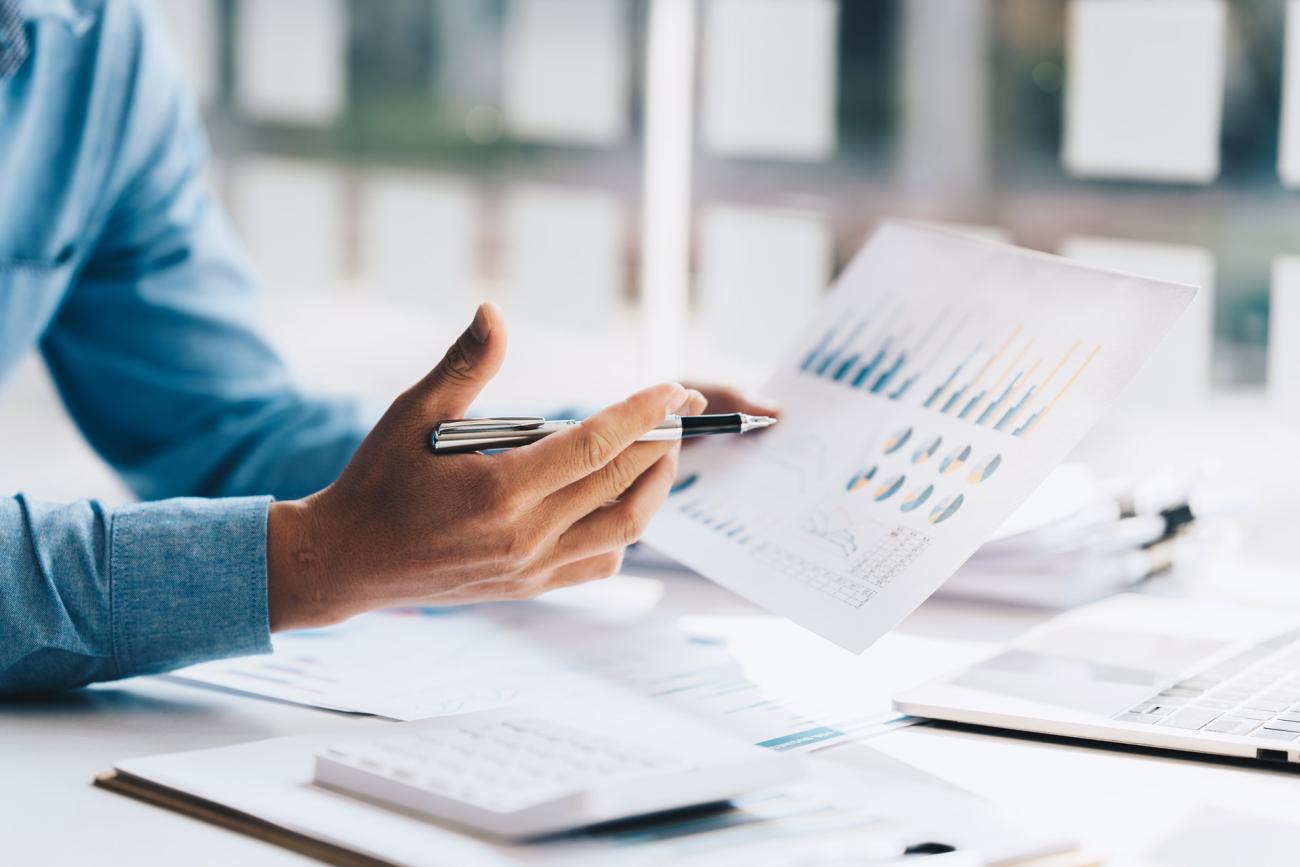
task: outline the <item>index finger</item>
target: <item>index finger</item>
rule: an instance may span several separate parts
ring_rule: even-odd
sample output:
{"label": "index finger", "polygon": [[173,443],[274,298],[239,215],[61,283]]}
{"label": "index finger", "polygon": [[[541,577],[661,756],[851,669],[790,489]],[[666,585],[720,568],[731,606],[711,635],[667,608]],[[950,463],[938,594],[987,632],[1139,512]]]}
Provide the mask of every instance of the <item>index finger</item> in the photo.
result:
{"label": "index finger", "polygon": [[673,382],[645,389],[596,413],[579,424],[550,435],[538,442],[512,451],[506,456],[523,482],[535,493],[545,496],[602,469],[641,436],[660,423],[686,399],[687,391]]}

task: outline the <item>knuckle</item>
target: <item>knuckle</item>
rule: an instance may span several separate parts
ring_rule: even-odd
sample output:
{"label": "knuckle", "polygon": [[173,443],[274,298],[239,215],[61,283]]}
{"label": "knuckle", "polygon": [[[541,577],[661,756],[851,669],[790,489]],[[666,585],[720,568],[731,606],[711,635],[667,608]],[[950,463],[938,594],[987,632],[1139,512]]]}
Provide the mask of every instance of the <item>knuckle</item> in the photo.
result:
{"label": "knuckle", "polygon": [[541,535],[531,528],[517,528],[510,536],[506,550],[507,561],[517,570],[526,570],[535,559],[541,548]]}
{"label": "knuckle", "polygon": [[534,599],[544,591],[545,587],[545,582],[534,578],[529,578],[516,583],[513,588],[512,598],[516,600],[525,600]]}
{"label": "knuckle", "polygon": [[638,541],[646,529],[647,520],[637,510],[628,510],[621,516],[617,525],[616,536],[617,541],[623,546],[630,545]]}
{"label": "knuckle", "polygon": [[441,381],[446,384],[458,384],[469,382],[472,378],[471,373],[473,365],[460,340],[456,340],[448,350],[439,366]]}
{"label": "knuckle", "polygon": [[492,510],[498,519],[506,521],[515,521],[525,513],[526,508],[523,498],[517,491],[498,488],[493,497],[493,505]]}
{"label": "knuckle", "polygon": [[503,475],[493,470],[488,470],[475,483],[480,512],[493,524],[512,520],[522,513],[524,504],[517,485],[511,485]]}
{"label": "knuckle", "polygon": [[580,458],[584,469],[588,472],[594,472],[604,466],[607,461],[607,456],[613,453],[615,445],[609,433],[599,427],[591,427],[580,440],[582,444]]}
{"label": "knuckle", "polygon": [[636,480],[637,476],[635,465],[630,459],[620,458],[610,464],[603,480],[603,492],[605,499],[613,499],[625,492]]}

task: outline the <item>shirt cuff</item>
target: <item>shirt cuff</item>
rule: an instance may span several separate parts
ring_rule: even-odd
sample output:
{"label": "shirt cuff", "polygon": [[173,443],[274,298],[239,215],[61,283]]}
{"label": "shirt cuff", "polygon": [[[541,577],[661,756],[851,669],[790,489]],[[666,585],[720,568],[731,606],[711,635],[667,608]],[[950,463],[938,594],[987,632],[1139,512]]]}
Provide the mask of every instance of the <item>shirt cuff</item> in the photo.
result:
{"label": "shirt cuff", "polygon": [[157,672],[218,658],[269,652],[271,648],[267,601],[267,516],[271,497],[176,499],[130,505],[114,510],[110,534],[109,565],[113,649],[120,677]]}

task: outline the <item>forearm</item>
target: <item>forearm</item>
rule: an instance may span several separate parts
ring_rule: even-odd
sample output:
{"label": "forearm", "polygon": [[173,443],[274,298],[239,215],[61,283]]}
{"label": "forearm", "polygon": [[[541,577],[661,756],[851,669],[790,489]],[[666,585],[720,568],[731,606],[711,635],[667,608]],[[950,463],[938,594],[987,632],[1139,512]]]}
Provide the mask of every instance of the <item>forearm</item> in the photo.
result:
{"label": "forearm", "polygon": [[266,585],[266,518],[269,499],[169,500],[108,510],[93,502],[54,506],[17,497],[0,500],[0,694],[42,692],[79,686],[92,682],[162,671],[213,658],[269,651]]}

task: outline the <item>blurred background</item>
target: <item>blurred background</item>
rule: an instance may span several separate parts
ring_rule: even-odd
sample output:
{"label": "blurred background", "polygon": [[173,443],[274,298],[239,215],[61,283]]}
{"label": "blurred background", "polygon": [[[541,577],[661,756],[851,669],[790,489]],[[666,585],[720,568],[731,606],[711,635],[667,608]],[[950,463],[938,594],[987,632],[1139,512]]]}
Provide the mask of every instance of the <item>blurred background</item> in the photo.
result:
{"label": "blurred background", "polygon": [[[1300,405],[1300,254],[1300,78],[1300,5],[1276,0],[263,0],[165,0],[158,4],[210,127],[213,185],[245,237],[265,292],[264,327],[309,388],[360,393],[381,405],[435,362],[481,298],[499,301],[512,325],[512,356],[484,405],[515,411],[599,402],[654,378],[685,375],[760,384],[809,309],[881,219],[915,219],[1207,289],[1126,397],[1125,432],[1104,429],[1093,459],[1142,453],[1142,419],[1190,433],[1182,448],[1194,454],[1202,430],[1291,441],[1279,421]],[[79,440],[34,358],[0,397],[0,474],[36,497],[126,499],[126,493]],[[1262,470],[1250,484],[1277,484],[1276,472]],[[40,452],[13,445],[34,437]]]}

